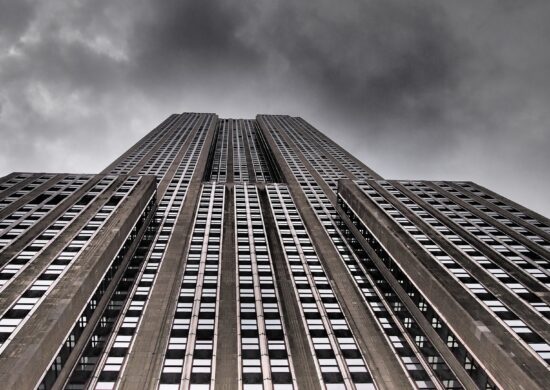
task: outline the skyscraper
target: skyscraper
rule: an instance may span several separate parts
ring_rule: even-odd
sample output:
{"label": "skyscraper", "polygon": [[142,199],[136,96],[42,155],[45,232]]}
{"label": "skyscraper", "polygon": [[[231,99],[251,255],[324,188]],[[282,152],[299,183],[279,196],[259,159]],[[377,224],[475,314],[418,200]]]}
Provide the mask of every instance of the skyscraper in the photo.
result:
{"label": "skyscraper", "polygon": [[98,175],[13,173],[0,180],[0,384],[8,389],[282,389],[535,389],[548,387],[550,354],[550,220],[471,182],[387,181],[299,117],[260,115],[254,120],[219,119],[215,114],[186,113],[169,117]]}

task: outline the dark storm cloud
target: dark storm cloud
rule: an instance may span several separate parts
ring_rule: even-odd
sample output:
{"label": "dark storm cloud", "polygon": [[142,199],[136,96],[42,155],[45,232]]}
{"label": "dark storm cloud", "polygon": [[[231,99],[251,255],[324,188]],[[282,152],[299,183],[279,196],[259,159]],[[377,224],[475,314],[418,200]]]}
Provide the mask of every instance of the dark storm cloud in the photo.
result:
{"label": "dark storm cloud", "polygon": [[132,28],[129,44],[134,73],[132,75],[146,85],[154,87],[165,87],[167,78],[185,82],[187,78],[203,77],[206,72],[229,70],[233,71],[240,70],[242,74],[255,70],[259,60],[258,54],[254,49],[240,41],[235,34],[246,22],[245,16],[240,8],[232,6],[230,2],[189,2],[173,0],[164,2],[159,7],[155,2],[144,7],[144,13],[137,16]]}
{"label": "dark storm cloud", "polygon": [[269,39],[277,50],[289,61],[292,71],[305,78],[331,104],[353,116],[387,117],[403,111],[424,121],[431,121],[440,114],[443,104],[441,97],[456,84],[461,55],[464,50],[450,31],[444,13],[439,7],[429,6],[424,2],[417,2],[401,8],[396,1],[376,2],[351,2],[350,6],[342,8],[332,2],[322,2],[286,5],[277,9],[274,19],[283,21],[272,26],[267,25]]}
{"label": "dark storm cloud", "polygon": [[0,0],[0,174],[15,170],[98,171],[170,112],[193,111],[216,112],[224,116],[249,117],[257,113],[285,113],[304,117],[387,177],[473,179],[550,215],[550,209],[543,195],[550,189],[546,171],[550,165],[549,109],[550,103],[550,55],[548,51],[550,3],[499,1],[470,2],[400,1],[235,1],[182,1],[122,0],[25,2]]}
{"label": "dark storm cloud", "polygon": [[24,0],[20,1],[0,0],[0,9],[3,11],[0,14],[0,33],[4,39],[11,39],[24,31],[32,15],[33,9],[29,2]]}

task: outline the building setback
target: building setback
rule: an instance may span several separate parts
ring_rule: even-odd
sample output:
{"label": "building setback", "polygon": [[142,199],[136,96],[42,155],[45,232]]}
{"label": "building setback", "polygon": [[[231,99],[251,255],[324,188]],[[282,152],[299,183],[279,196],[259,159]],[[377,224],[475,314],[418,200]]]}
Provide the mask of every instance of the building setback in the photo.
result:
{"label": "building setback", "polygon": [[550,381],[550,220],[471,182],[387,181],[302,119],[281,115],[258,115],[255,120],[220,119],[214,114],[187,113],[170,116],[98,175],[13,173],[0,179],[0,385],[7,389],[212,389],[275,390],[298,389],[545,389]]}

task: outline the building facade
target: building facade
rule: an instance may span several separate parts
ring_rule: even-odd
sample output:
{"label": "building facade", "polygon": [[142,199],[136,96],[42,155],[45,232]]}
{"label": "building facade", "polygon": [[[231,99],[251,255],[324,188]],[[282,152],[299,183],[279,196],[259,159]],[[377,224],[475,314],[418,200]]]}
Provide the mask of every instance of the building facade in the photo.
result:
{"label": "building facade", "polygon": [[5,389],[265,389],[544,389],[550,382],[550,220],[471,182],[387,181],[299,117],[260,114],[255,120],[221,119],[213,114],[183,113],[169,117],[98,175],[14,173],[0,179],[0,382]]}

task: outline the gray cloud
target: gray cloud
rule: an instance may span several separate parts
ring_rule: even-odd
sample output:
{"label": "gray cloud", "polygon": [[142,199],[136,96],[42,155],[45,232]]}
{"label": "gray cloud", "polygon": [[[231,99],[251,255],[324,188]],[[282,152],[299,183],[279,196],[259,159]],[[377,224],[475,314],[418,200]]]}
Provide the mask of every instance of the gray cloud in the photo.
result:
{"label": "gray cloud", "polygon": [[4,41],[5,40],[11,40],[27,28],[27,26],[33,13],[33,9],[29,2],[24,0],[20,1],[0,0],[0,8],[3,11],[0,15],[0,33]]}
{"label": "gray cloud", "polygon": [[269,32],[268,37],[289,63],[293,73],[306,78],[308,84],[316,87],[327,103],[346,109],[349,115],[363,117],[367,114],[371,119],[390,117],[400,112],[424,122],[439,119],[442,104],[441,97],[447,90],[455,86],[463,48],[456,40],[445,21],[445,16],[440,8],[420,2],[401,8],[396,1],[383,2],[352,2],[349,8],[339,9],[331,2],[306,3],[306,5],[288,5],[277,10],[273,18],[284,21],[274,26]]}
{"label": "gray cloud", "polygon": [[546,172],[550,164],[549,110],[550,102],[550,55],[548,51],[550,4],[540,0],[518,5],[511,1],[460,2],[408,1],[266,1],[244,2],[233,0],[208,2],[133,0],[18,2],[0,1],[0,175],[15,170],[98,171],[171,112],[194,111],[216,112],[224,116],[249,117],[258,113],[285,113],[304,117],[388,178],[472,179],[548,215],[550,208],[543,194],[550,190]]}

